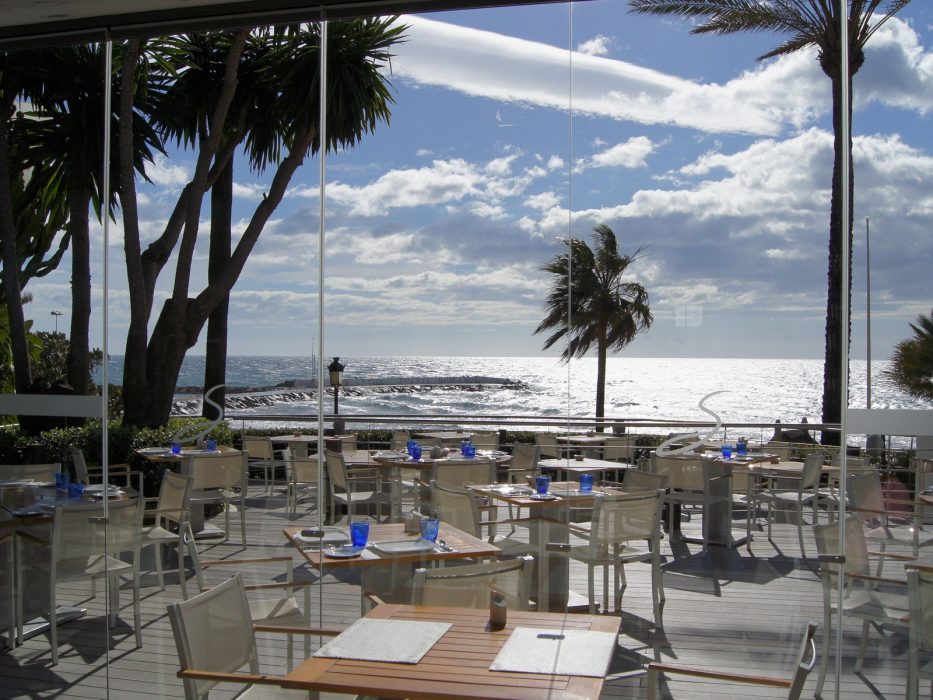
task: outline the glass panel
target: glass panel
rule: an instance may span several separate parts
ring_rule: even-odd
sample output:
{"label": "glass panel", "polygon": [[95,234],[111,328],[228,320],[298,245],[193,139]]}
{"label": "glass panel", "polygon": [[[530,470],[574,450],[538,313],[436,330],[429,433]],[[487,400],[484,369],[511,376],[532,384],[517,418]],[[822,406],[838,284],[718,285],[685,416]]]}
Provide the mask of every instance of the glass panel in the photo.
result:
{"label": "glass panel", "polygon": [[[109,605],[104,584],[92,588],[91,579],[103,580],[97,568],[105,558],[115,571],[120,565],[105,556],[131,543],[119,534],[124,512],[132,518],[131,532],[136,534],[137,499],[130,498],[105,535],[106,501],[96,497],[109,476],[102,456],[108,447],[100,417],[106,405],[91,372],[100,362],[104,337],[103,268],[105,244],[95,206],[103,197],[103,147],[105,139],[106,46],[98,44],[57,47],[3,55],[3,89],[15,108],[5,123],[5,172],[12,172],[12,212],[3,213],[15,226],[19,276],[15,283],[4,269],[4,291],[24,301],[11,315],[5,302],[3,318],[25,317],[30,363],[24,385],[13,379],[21,365],[6,368],[4,392],[18,391],[4,397],[3,413],[11,417],[4,429],[0,474],[3,610],[0,620],[8,660],[3,685],[8,694],[29,694],[58,684],[35,676],[30,668],[38,658],[44,666],[58,662],[56,676],[77,693],[95,692],[106,679],[109,640],[133,649],[132,605],[119,613],[120,630],[108,630]],[[4,345],[9,349],[18,324],[4,321]]]}

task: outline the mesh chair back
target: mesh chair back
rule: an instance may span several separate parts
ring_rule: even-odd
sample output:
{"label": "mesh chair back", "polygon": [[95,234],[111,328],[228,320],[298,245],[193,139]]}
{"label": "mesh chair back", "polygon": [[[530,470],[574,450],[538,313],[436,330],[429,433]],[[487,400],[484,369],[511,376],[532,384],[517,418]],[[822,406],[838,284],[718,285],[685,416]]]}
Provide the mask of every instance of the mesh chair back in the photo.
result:
{"label": "mesh chair back", "polygon": [[655,473],[667,474],[670,488],[688,491],[704,491],[704,471],[700,458],[687,458],[659,457],[655,456]]}
{"label": "mesh chair back", "polygon": [[292,456],[290,452],[286,450],[284,454],[286,463],[292,483],[309,484],[314,484],[318,483],[318,460],[317,455],[311,456]]}
{"label": "mesh chair back", "polygon": [[471,492],[465,490],[446,487],[431,481],[432,504],[437,518],[446,523],[477,537],[481,537],[480,526],[480,513],[476,499]]}
{"label": "mesh chair back", "polygon": [[435,462],[432,467],[432,481],[439,485],[457,488],[461,488],[468,485],[495,483],[494,461],[477,458],[469,459]]}
{"label": "mesh chair back", "polygon": [[657,491],[632,494],[608,495],[595,501],[590,532],[590,544],[594,546],[605,545],[633,540],[657,538],[659,532],[663,491]]}
{"label": "mesh chair back", "polygon": [[54,562],[85,559],[106,553],[115,557],[124,552],[133,552],[138,556],[141,539],[143,500],[138,498],[119,501],[111,501],[108,505],[108,522],[106,527],[89,523],[89,518],[103,515],[104,504],[100,502],[76,502],[59,505],[55,510],[52,539],[53,545],[52,557]]}
{"label": "mesh chair back", "polygon": [[[814,638],[817,625],[809,621],[796,658],[795,672],[790,685],[788,695],[788,700],[798,700],[802,693],[805,682],[810,671],[815,667],[817,659],[816,647]],[[810,658],[808,662],[807,658],[808,654]]]}
{"label": "mesh chair back", "polygon": [[490,587],[494,587],[504,594],[508,608],[515,610],[527,610],[534,559],[529,556],[511,560],[484,564],[433,569],[417,569],[415,573],[412,600],[412,604],[477,608],[488,608],[490,599]]}
{"label": "mesh chair back", "polygon": [[921,649],[933,650],[933,573],[910,570],[907,575],[910,616],[910,625],[911,645],[916,638],[916,643]]}
{"label": "mesh chair back", "polygon": [[[845,519],[845,549],[846,569],[847,573],[866,575],[870,573],[870,565],[867,547],[861,522],[857,516],[851,515]],[[813,526],[818,553],[822,555],[837,555],[840,551],[839,524],[834,522]],[[840,565],[830,563],[821,567],[829,574],[833,587],[839,574]]]}
{"label": "mesh chair back", "polygon": [[623,476],[623,490],[627,492],[654,491],[659,489],[663,490],[667,488],[668,478],[667,474],[655,474],[630,468],[626,470]]}
{"label": "mesh chair back", "polygon": [[325,460],[327,475],[332,487],[344,491],[348,491],[348,483],[345,462],[342,453],[329,450],[325,451]]}
{"label": "mesh chair back", "polygon": [[499,436],[498,432],[488,431],[478,431],[472,433],[471,442],[477,449],[490,450],[495,450],[499,449]]}
{"label": "mesh chair back", "polygon": [[187,456],[183,471],[192,477],[192,490],[219,489],[228,489],[236,487],[245,488],[247,480],[247,453],[222,453],[206,455]]}
{"label": "mesh chair back", "polygon": [[539,448],[539,458],[560,458],[560,449],[557,442],[556,435],[548,433],[535,433],[535,443]]}
{"label": "mesh chair back", "polygon": [[157,506],[160,516],[178,524],[186,519],[189,505],[192,480],[191,476],[175,473],[167,469],[163,474]]}
{"label": "mesh chair back", "polygon": [[874,511],[879,514],[885,510],[885,503],[879,474],[876,470],[862,473],[850,475],[847,480],[847,491],[851,507],[855,510]]}
{"label": "mesh chair back", "polygon": [[271,440],[267,437],[243,436],[242,439],[243,450],[248,452],[250,459],[257,460],[270,460],[274,459],[274,453]]}
{"label": "mesh chair back", "polygon": [[510,468],[525,470],[532,472],[537,471],[539,456],[539,446],[527,443],[515,443],[512,449]]}
{"label": "mesh chair back", "polygon": [[[238,574],[214,588],[186,601],[169,605],[168,610],[180,663],[182,668],[218,672],[234,672],[248,664],[252,673],[258,673],[258,662],[250,612],[242,582]],[[213,681],[184,679],[186,698],[193,700],[206,697],[208,693],[218,682]]]}
{"label": "mesh chair back", "polygon": [[61,471],[61,463],[44,464],[4,465],[0,465],[0,480],[5,481],[30,480],[41,482],[53,482],[55,478],[55,473]]}
{"label": "mesh chair back", "polygon": [[87,463],[82,450],[73,446],[70,449],[72,460],[75,467],[77,481],[87,484],[90,483]]}
{"label": "mesh chair back", "polygon": [[806,455],[800,483],[800,490],[816,489],[819,485],[823,467],[824,457],[824,452],[819,451]]}
{"label": "mesh chair back", "polygon": [[634,451],[634,436],[624,436],[622,437],[606,437],[603,450],[603,459],[611,461],[618,461],[631,462]]}
{"label": "mesh chair back", "polygon": [[411,439],[409,431],[394,431],[392,434],[390,444],[390,449],[397,450],[406,450],[408,440]]}

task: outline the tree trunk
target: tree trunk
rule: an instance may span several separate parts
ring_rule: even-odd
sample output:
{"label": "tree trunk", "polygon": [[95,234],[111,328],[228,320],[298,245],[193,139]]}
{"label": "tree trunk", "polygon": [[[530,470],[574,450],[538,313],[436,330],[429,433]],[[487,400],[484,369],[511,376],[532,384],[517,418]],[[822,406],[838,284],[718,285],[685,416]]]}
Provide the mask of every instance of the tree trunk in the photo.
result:
{"label": "tree trunk", "polygon": [[72,305],[69,344],[66,360],[67,380],[73,389],[75,395],[87,395],[89,391],[89,326],[91,311],[89,212],[90,194],[89,189],[82,181],[86,174],[80,172],[69,186],[68,196],[69,210],[68,232],[71,242],[72,270]]}
{"label": "tree trunk", "polygon": [[[231,157],[211,190],[211,217],[210,244],[208,268],[208,285],[214,284],[228,262],[231,255],[233,179],[233,160]],[[229,297],[229,292],[213,311],[208,319],[204,383],[205,393],[211,388],[225,383]],[[202,414],[205,418],[213,420],[219,417],[217,409],[205,401],[202,406]],[[212,398],[217,404],[222,406],[225,398],[225,389],[221,387],[212,394]]]}
{"label": "tree trunk", "polygon": [[15,389],[17,393],[26,393],[31,383],[31,371],[19,276],[19,262],[16,243],[16,230],[13,215],[12,191],[10,186],[9,135],[9,118],[12,112],[11,105],[4,105],[3,121],[0,127],[0,238],[2,238],[3,279],[6,293],[6,303],[13,360]]}
{"label": "tree trunk", "polygon": [[[848,148],[851,154],[851,137],[847,145],[842,141],[843,107],[840,96],[842,75],[835,74],[831,76],[833,96],[834,159],[832,181],[831,206],[825,339],[825,351],[822,404],[822,422],[836,424],[840,423],[842,410],[841,379],[844,363],[848,364],[848,356],[843,356],[843,331],[851,338],[851,319],[846,329],[842,329],[842,299],[845,292],[846,303],[851,311],[851,258],[854,170],[850,159],[849,179],[849,231],[843,231],[843,168],[842,161],[844,148]],[[842,262],[844,234],[849,238],[849,280],[843,280]],[[841,437],[838,431],[823,430],[820,442],[825,445],[841,445]]]}
{"label": "tree trunk", "polygon": [[[604,408],[605,400],[605,391],[607,356],[607,344],[605,336],[605,330],[603,329],[600,334],[597,344],[597,376],[596,399],[595,415],[597,419],[601,419],[605,417],[605,412]],[[596,426],[596,432],[603,432],[603,425],[601,421]]]}

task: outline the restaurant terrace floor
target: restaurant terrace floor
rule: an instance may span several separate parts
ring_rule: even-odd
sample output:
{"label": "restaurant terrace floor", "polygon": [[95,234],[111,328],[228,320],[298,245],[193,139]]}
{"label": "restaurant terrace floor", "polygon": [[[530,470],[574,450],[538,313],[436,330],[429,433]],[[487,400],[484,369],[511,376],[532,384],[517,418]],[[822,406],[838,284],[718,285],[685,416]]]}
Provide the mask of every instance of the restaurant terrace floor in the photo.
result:
{"label": "restaurant terrace floor", "polygon": [[[652,659],[750,674],[789,677],[800,637],[808,620],[818,623],[817,644],[824,637],[822,593],[812,533],[804,527],[808,559],[800,560],[797,527],[792,523],[775,523],[773,543],[759,529],[750,550],[713,547],[704,555],[701,546],[664,539],[662,550],[666,601],[663,632],[653,629],[649,564],[627,566],[629,584],[622,600],[621,631],[601,698],[646,698],[645,664]],[[179,665],[166,605],[182,600],[176,574],[166,569],[167,589],[160,593],[154,573],[144,575],[142,594],[143,648],[135,649],[130,594],[124,591],[117,627],[107,633],[100,586],[94,599],[87,584],[59,584],[59,600],[87,607],[88,615],[59,627],[60,661],[52,667],[48,636],[40,635],[27,640],[23,646],[0,653],[0,696],[7,698],[98,698],[111,697],[183,697],[182,683],[176,676]],[[283,495],[266,496],[261,482],[253,482],[247,503],[248,548],[239,545],[238,526],[227,543],[199,542],[202,559],[255,558],[291,555],[294,580],[317,580],[317,573],[309,569],[283,535],[283,527],[311,524],[311,515],[290,519]],[[843,641],[841,698],[904,698],[907,648],[907,633],[871,630],[863,673],[853,673],[861,622],[847,621]],[[338,572],[325,575],[322,586],[311,591],[315,607],[323,594],[323,624],[344,626],[360,617],[359,576]],[[664,677],[660,697],[693,698],[786,697],[784,690]],[[263,673],[286,673],[285,637],[259,634]],[[257,564],[243,568],[248,582],[284,581],[282,564]],[[586,566],[571,561],[571,590],[585,595],[587,588]],[[695,516],[682,524],[685,535],[699,535],[701,518]],[[219,583],[230,571],[206,571],[208,585]],[[231,697],[237,688],[220,686],[211,697]],[[810,676],[802,697],[812,697],[817,671]],[[834,695],[832,666],[822,696]],[[735,512],[735,531],[744,531],[745,515]],[[112,646],[108,665],[104,642],[109,636]],[[597,595],[601,598],[601,574],[596,575]],[[301,658],[303,646],[296,642],[296,657]]]}

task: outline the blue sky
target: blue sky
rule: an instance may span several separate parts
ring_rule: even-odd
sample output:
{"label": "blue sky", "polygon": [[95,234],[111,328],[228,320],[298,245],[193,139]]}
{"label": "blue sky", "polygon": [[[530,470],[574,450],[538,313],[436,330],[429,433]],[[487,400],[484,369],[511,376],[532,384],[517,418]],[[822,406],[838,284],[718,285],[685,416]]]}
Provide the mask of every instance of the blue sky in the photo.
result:
{"label": "blue sky", "polygon": [[[627,14],[624,2],[599,0],[578,4],[496,9],[405,17],[408,40],[396,48],[391,77],[396,100],[391,121],[352,150],[328,156],[325,286],[325,355],[532,355],[541,353],[541,336],[533,336],[549,281],[539,267],[558,251],[557,237],[587,237],[598,222],[613,227],[624,251],[650,246],[630,270],[649,292],[656,323],[624,352],[636,356],[822,357],[832,147],[829,84],[811,51],[758,64],[755,59],[780,40],[763,34],[731,37],[691,36],[688,23]],[[874,36],[855,84],[856,240],[853,263],[853,357],[864,356],[865,300],[864,219],[872,220],[872,315],[874,359],[887,358],[894,343],[909,334],[908,322],[933,307],[930,278],[933,225],[933,7],[918,0]],[[308,158],[258,244],[231,298],[230,354],[308,354],[317,333],[318,160]],[[193,168],[193,155],[180,151],[151,169],[154,185],[142,189],[143,230],[151,241]],[[109,333],[112,354],[122,353],[127,314],[119,220],[111,231]],[[40,328],[53,326],[50,309],[69,310],[68,274],[63,270],[30,286],[35,299],[27,310]],[[236,217],[241,231],[269,181],[248,171],[242,161],[236,173]],[[195,286],[204,282],[207,211],[197,253]],[[170,275],[163,273],[159,289],[170,290]],[[94,317],[99,343],[100,310]]]}

